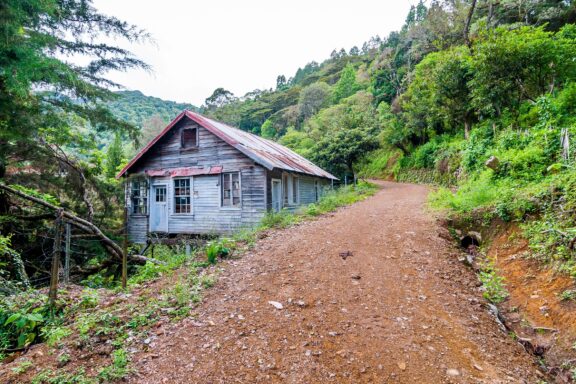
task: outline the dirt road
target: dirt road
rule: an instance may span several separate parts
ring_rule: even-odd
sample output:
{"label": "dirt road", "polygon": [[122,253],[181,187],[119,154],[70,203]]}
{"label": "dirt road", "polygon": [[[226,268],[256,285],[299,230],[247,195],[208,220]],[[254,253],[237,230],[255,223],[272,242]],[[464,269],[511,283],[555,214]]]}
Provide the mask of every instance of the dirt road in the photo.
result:
{"label": "dirt road", "polygon": [[[131,381],[145,383],[445,383],[537,383],[537,369],[531,357],[499,327],[486,309],[475,275],[456,259],[457,251],[450,242],[439,236],[443,230],[425,210],[426,187],[382,182],[382,189],[373,197],[332,214],[286,230],[276,231],[260,241],[252,252],[241,259],[227,263],[216,287],[210,290],[196,312],[197,316],[163,328],[149,351],[136,356],[135,363],[138,373]],[[339,254],[348,251],[353,255],[344,259]],[[270,301],[281,303],[283,309],[277,309]]]}

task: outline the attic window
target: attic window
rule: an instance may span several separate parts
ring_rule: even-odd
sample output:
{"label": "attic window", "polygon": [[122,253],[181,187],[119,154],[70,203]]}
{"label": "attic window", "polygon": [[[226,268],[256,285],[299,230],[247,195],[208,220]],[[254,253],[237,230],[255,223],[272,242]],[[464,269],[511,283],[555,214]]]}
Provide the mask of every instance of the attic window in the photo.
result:
{"label": "attic window", "polygon": [[182,130],[181,135],[181,148],[184,149],[197,148],[198,146],[198,129],[196,128],[187,128]]}

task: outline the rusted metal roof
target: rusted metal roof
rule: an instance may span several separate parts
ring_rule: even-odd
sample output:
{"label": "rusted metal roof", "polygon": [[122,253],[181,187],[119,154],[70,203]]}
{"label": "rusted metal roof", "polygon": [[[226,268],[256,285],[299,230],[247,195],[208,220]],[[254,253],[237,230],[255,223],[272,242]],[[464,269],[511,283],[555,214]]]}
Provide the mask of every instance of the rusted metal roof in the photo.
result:
{"label": "rusted metal roof", "polygon": [[118,179],[123,175],[157,142],[178,122],[184,118],[188,118],[197,123],[250,158],[255,162],[270,170],[274,169],[278,169],[337,180],[337,178],[293,151],[275,142],[227,125],[223,123],[213,120],[191,111],[185,110],[176,117],[165,129],[141,150],[124,168],[117,176]]}

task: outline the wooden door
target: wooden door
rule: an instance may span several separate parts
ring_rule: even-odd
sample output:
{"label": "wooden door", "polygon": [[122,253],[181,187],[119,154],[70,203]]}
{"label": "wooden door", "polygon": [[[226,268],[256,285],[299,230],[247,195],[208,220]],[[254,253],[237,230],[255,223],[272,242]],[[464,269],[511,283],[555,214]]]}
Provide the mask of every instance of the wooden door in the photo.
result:
{"label": "wooden door", "polygon": [[161,185],[152,185],[152,197],[150,215],[150,232],[168,232],[168,222],[167,187],[166,183]]}

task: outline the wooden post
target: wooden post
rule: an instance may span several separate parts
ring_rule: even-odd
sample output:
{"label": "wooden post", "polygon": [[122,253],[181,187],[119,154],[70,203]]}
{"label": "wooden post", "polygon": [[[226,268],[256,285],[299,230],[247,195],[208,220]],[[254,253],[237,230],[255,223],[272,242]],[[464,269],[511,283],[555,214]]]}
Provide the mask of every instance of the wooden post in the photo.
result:
{"label": "wooden post", "polygon": [[64,275],[64,284],[69,285],[70,269],[71,246],[71,224],[68,222],[66,222],[65,252]]}
{"label": "wooden post", "polygon": [[51,276],[49,292],[48,299],[48,303],[50,307],[54,307],[55,302],[57,298],[57,292],[59,276],[59,268],[61,248],[62,236],[62,210],[59,210],[57,218],[55,222],[55,235],[51,269]]}
{"label": "wooden post", "polygon": [[128,244],[128,209],[126,206],[124,209],[124,234],[123,243],[122,266],[122,288],[126,290],[127,284],[127,266]]}

